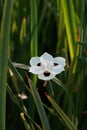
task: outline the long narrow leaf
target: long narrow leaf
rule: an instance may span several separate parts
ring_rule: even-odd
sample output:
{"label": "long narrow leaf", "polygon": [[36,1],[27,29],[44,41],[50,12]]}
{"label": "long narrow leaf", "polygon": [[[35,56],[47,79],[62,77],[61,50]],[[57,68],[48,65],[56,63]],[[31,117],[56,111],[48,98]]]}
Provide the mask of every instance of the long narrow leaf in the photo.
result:
{"label": "long narrow leaf", "polygon": [[47,95],[48,100],[49,100],[56,111],[60,116],[62,120],[66,123],[67,127],[71,130],[77,130],[77,128],[76,127],[68,117],[59,106],[54,100],[55,99],[53,99],[49,96]]}
{"label": "long narrow leaf", "polygon": [[26,129],[27,130],[33,130],[31,128],[24,115],[24,113],[20,113],[20,115],[24,124],[24,125]]}
{"label": "long narrow leaf", "polygon": [[38,47],[37,40],[37,5],[36,0],[30,0],[30,5],[31,19],[31,34],[32,32],[31,41],[31,56],[37,56],[37,47],[38,49],[37,45]]}
{"label": "long narrow leaf", "polygon": [[50,126],[49,125],[48,121],[44,108],[43,108],[41,100],[38,93],[37,93],[36,89],[34,85],[28,77],[28,80],[30,87],[31,88],[33,97],[38,111],[42,124],[43,128],[43,130],[51,130]]}
{"label": "long narrow leaf", "polygon": [[9,85],[7,83],[7,91],[10,96],[10,97],[12,100],[20,109],[26,116],[26,118],[27,116],[29,120],[35,125],[38,130],[41,130],[41,127],[32,119],[28,113],[29,112],[25,112],[27,111],[23,108],[23,103],[22,101],[20,105],[20,102],[17,100],[16,95],[15,97]]}
{"label": "long narrow leaf", "polygon": [[[31,27],[30,25],[31,29],[31,35],[32,33],[31,38],[31,40],[30,45],[31,49],[30,53],[31,51],[31,57],[37,56],[38,54],[38,33],[37,22],[38,24],[37,15],[37,4],[36,0],[30,0],[30,11],[31,23]],[[33,76],[33,80],[36,85],[37,79],[37,77],[35,76]]]}
{"label": "long narrow leaf", "polygon": [[52,81],[59,85],[67,94],[67,91],[64,85],[58,78],[54,78],[53,80],[52,78]]}
{"label": "long narrow leaf", "polygon": [[10,31],[11,17],[13,5],[13,0],[5,0],[4,5],[3,15],[2,20],[1,29],[0,44],[0,130],[5,130],[5,117],[6,101],[6,88],[7,72],[7,66],[8,50],[8,46],[10,35]]}
{"label": "long narrow leaf", "polygon": [[10,69],[11,69],[13,73],[22,83],[27,89],[30,93],[30,91],[29,88],[27,86],[24,81],[24,80],[20,74],[17,70],[14,65],[10,59],[8,59],[8,65]]}
{"label": "long narrow leaf", "polygon": [[62,0],[61,2],[63,9],[64,14],[64,18],[66,29],[68,41],[68,43],[70,54],[71,60],[75,59],[74,58],[74,56],[75,52],[74,54],[75,50],[75,42],[76,28],[75,21],[75,17],[74,13],[75,14],[74,9],[73,5],[74,6],[72,1],[70,0],[71,1],[66,0]]}

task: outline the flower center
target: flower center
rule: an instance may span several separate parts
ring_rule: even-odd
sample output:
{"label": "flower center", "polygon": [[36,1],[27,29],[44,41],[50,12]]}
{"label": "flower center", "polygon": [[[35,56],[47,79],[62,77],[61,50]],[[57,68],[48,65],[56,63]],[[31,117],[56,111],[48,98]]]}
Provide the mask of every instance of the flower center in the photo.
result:
{"label": "flower center", "polygon": [[44,76],[49,76],[50,74],[50,72],[46,71],[44,72]]}

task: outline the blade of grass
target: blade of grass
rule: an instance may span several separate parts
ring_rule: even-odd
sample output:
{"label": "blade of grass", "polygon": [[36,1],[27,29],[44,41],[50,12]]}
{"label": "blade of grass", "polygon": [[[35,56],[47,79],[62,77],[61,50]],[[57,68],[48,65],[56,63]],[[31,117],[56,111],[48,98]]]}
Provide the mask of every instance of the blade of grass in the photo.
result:
{"label": "blade of grass", "polygon": [[20,43],[23,44],[25,40],[26,36],[26,18],[24,17],[22,21],[22,23],[20,33]]}
{"label": "blade of grass", "polygon": [[67,94],[67,91],[64,85],[58,78],[54,78],[53,80],[52,78],[52,81],[59,85]]}
{"label": "blade of grass", "polygon": [[[9,65],[9,67],[13,73],[13,75],[15,75],[19,81],[19,79],[24,86],[28,90],[29,93],[31,93],[31,91],[30,90],[29,87],[25,83],[21,75],[20,75],[20,73],[17,71],[17,69],[14,67],[14,63],[12,63],[10,59],[8,59],[8,65]],[[41,127],[35,123],[33,120],[32,121],[36,126],[39,130],[41,130]],[[24,112],[26,114],[26,116],[30,118],[30,116],[26,112]],[[29,98],[30,100],[33,100]],[[33,111],[33,108],[32,108]],[[10,91],[12,93],[11,91]],[[12,94],[11,95],[12,96]],[[11,90],[11,89],[10,89]],[[13,99],[13,98],[12,98]],[[33,102],[32,102],[33,103]],[[30,112],[31,113],[31,112]]]}
{"label": "blade of grass", "polygon": [[[31,36],[30,40],[31,38],[30,45],[30,53],[31,57],[39,56],[38,55],[38,24],[37,9],[37,1],[35,0],[30,0],[30,28]],[[29,102],[29,106],[31,106],[31,110],[30,110],[32,114],[33,119],[34,118],[35,106],[33,105],[36,105],[32,103],[34,102],[30,103]],[[34,75],[33,74],[32,79],[36,87],[37,81],[37,77],[38,76]],[[31,99],[32,101],[32,97],[30,97]]]}
{"label": "blade of grass", "polygon": [[[87,42],[86,44],[87,39],[86,41],[87,35],[86,36],[87,32],[87,16],[86,18],[87,10],[87,1],[85,0],[83,0],[81,4],[82,6],[82,7],[81,11],[82,9],[81,14],[81,27],[80,40],[79,38],[80,42],[79,40],[78,43],[80,46],[80,52],[79,56],[78,63],[80,67],[79,69],[77,65],[77,70],[80,70],[80,72],[78,76],[78,83],[79,87],[78,92],[76,96],[77,99],[75,100],[77,100],[76,105],[76,110],[77,108],[76,113],[80,113],[81,109],[85,109],[84,108],[85,101],[84,103],[82,102],[81,101],[82,100],[83,101],[83,99],[82,98],[86,99],[84,97],[86,96],[85,91],[86,91],[84,87],[85,79],[86,74],[87,76],[87,67],[86,63],[87,65],[87,61],[86,57],[83,56],[84,49],[87,48]],[[82,97],[80,100],[81,95]]]}
{"label": "blade of grass", "polygon": [[70,0],[71,1],[66,0],[62,0],[61,3],[63,8],[64,16],[65,25],[67,34],[68,42],[68,43],[70,54],[71,62],[74,58],[74,56],[75,52],[74,54],[75,50],[75,40],[76,30],[75,15],[73,2]]}
{"label": "blade of grass", "polygon": [[[57,37],[58,39],[56,51],[57,55],[59,53],[59,49],[60,51],[62,47],[63,49],[62,40],[61,39],[65,40],[64,39],[64,19],[63,14],[62,5],[60,4],[60,0],[56,0],[57,11],[59,11],[58,14],[59,12],[59,17],[58,19],[58,15],[56,19],[57,19]],[[61,17],[60,18],[60,16],[61,16]]]}
{"label": "blade of grass", "polygon": [[17,63],[13,63],[13,65],[17,68],[24,69],[29,71],[29,66],[24,64]]}
{"label": "blade of grass", "polygon": [[20,113],[20,116],[23,122],[26,129],[27,130],[32,130],[29,124],[24,116],[24,113]]}
{"label": "blade of grass", "polygon": [[[30,93],[31,93],[30,89],[29,88],[25,83],[23,78],[14,66],[14,62],[13,64],[9,58],[8,63],[9,67],[12,71],[13,73],[17,78],[23,85],[28,91]],[[30,102],[29,103],[30,108],[29,110],[30,112],[33,119],[34,117],[34,109],[35,109],[34,105],[35,105],[32,100],[32,95],[30,94],[30,98],[28,98],[32,101]],[[16,63],[16,65],[17,65],[17,64]],[[19,66],[20,66],[20,65],[19,64]],[[28,67],[27,66],[27,68],[28,68]],[[30,110],[31,110],[32,111],[30,111]]]}
{"label": "blade of grass", "polygon": [[50,126],[49,125],[48,121],[44,108],[43,108],[41,100],[38,94],[34,85],[28,77],[26,78],[28,78],[28,82],[32,91],[32,94],[37,108],[38,112],[39,115],[42,123],[43,129],[44,130],[51,130]]}
{"label": "blade of grass", "polygon": [[0,107],[0,130],[5,130],[5,117],[6,101],[6,88],[7,72],[7,66],[8,50],[8,46],[10,35],[10,31],[11,17],[13,5],[13,0],[5,0],[4,5],[3,15],[2,19],[1,28],[0,45],[0,104],[1,102]]}
{"label": "blade of grass", "polygon": [[[30,15],[31,19],[30,17],[31,21],[31,24],[30,22],[31,25],[30,24],[31,29],[31,38],[30,47],[31,57],[37,56],[38,54],[38,32],[37,28],[38,30],[37,23],[38,25],[37,16],[37,4],[36,0],[30,0]],[[36,85],[37,80],[37,76],[33,76],[33,81]]]}
{"label": "blade of grass", "polygon": [[29,88],[28,87],[25,83],[24,80],[20,74],[14,66],[14,65],[10,59],[8,59],[8,65],[10,69],[11,69],[13,73],[21,82],[30,93],[31,93]]}
{"label": "blade of grass", "polygon": [[42,130],[42,128],[32,119],[28,113],[28,111],[27,113],[23,106],[23,102],[22,101],[20,105],[20,103],[16,97],[13,93],[13,92],[8,84],[7,85],[7,91],[10,96],[10,97],[12,100],[20,109],[26,116],[26,118],[27,116],[29,120],[35,125],[38,130]]}
{"label": "blade of grass", "polygon": [[[32,13],[30,15],[31,15],[31,32],[33,34],[31,38],[31,50],[30,51],[31,51],[31,57],[39,55],[37,54],[38,53],[37,51],[38,51],[38,41],[37,41],[37,36],[39,35],[37,34],[37,3],[36,3],[36,0],[30,0],[30,12]],[[32,32],[33,32],[33,33]]]}
{"label": "blade of grass", "polygon": [[77,130],[77,128],[76,127],[68,117],[59,106],[54,100],[55,99],[53,99],[48,95],[46,95],[48,99],[56,111],[60,116],[61,118],[65,123],[70,130]]}
{"label": "blade of grass", "polygon": [[[86,1],[84,0],[82,4],[82,18],[81,25],[82,23],[81,28],[81,35],[80,38],[81,36],[80,40],[81,42],[85,42],[86,30]],[[80,46],[80,58],[82,55],[83,46]]]}
{"label": "blade of grass", "polygon": [[38,28],[40,32],[41,25],[45,17],[46,12],[48,5],[49,0],[48,2],[48,0],[43,2],[45,3],[44,6],[41,16],[39,20],[38,27]]}

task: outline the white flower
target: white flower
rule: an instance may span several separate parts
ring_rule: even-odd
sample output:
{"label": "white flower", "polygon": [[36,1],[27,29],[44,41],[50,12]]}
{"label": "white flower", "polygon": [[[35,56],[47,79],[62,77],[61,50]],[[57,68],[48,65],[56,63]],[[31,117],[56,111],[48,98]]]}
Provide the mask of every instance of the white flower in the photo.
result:
{"label": "white flower", "polygon": [[64,69],[64,68],[66,64],[65,62],[65,58],[59,57],[52,58],[54,57],[49,54],[45,52],[42,56],[41,54],[41,57],[32,57],[30,61],[30,65],[31,65],[29,72],[34,73],[32,74],[37,74],[39,79],[45,80],[49,80],[55,77],[55,76],[65,70]]}

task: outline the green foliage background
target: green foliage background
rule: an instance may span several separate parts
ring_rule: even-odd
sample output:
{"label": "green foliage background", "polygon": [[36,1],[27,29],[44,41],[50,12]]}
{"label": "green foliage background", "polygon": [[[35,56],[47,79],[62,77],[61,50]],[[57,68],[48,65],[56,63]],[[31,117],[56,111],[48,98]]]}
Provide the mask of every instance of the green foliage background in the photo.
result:
{"label": "green foliage background", "polygon": [[[6,12],[4,13],[5,2],[8,2],[8,11],[10,7],[10,0],[1,0],[0,3],[0,84],[0,103],[4,105],[0,105],[0,116],[3,117],[2,110],[6,109],[6,122],[5,122],[6,126],[6,130],[14,130],[18,129],[25,130],[42,130],[40,129],[47,130],[68,130],[68,129],[72,130],[76,129],[81,130],[87,130],[87,103],[86,99],[87,99],[86,95],[87,89],[87,15],[87,0],[26,0],[14,0],[12,9],[9,14],[7,18],[3,20],[3,16],[5,16]],[[47,83],[38,79],[26,70],[18,68],[16,69],[12,63],[14,62],[29,65],[29,61],[31,57],[35,56],[39,56],[45,52],[47,52],[54,56],[61,56],[66,58],[66,67],[64,72],[57,76],[57,79],[47,82]],[[29,97],[25,100],[22,100],[17,94],[25,93]],[[3,93],[5,93],[5,89],[1,89],[6,86],[7,92],[4,98],[4,100],[6,95],[6,101],[2,102],[3,97]],[[8,56],[8,65],[3,63],[3,58],[7,58],[4,60],[7,61]],[[0,124],[0,130],[5,130],[5,128]],[[20,113],[24,113],[25,117],[24,118],[20,116]],[[5,121],[5,119],[0,118],[0,122]],[[5,40],[1,40],[3,39],[2,35],[4,35]],[[4,50],[2,52],[2,46],[4,46]],[[9,19],[11,12],[11,17],[9,21]],[[2,69],[8,71],[2,71]],[[7,75],[7,81],[5,79]],[[11,24],[9,23],[11,19]],[[6,44],[6,39],[8,43]],[[63,91],[66,90],[67,92]],[[6,108],[5,107],[6,103]]]}

